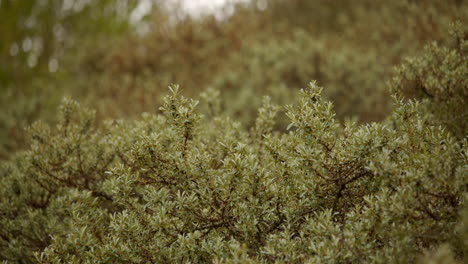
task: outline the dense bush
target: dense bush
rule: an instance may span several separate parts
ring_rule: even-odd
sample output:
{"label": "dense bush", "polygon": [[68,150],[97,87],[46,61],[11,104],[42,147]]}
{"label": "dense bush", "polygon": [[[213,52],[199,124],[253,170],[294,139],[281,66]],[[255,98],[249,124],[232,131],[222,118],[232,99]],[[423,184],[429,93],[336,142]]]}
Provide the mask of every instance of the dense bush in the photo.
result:
{"label": "dense bush", "polygon": [[466,121],[468,114],[468,79],[468,38],[461,29],[461,25],[454,25],[449,43],[442,46],[436,43],[426,46],[422,56],[408,60],[398,68],[398,73],[391,82],[391,87],[397,92],[408,97],[418,98],[424,102],[426,113],[432,113],[435,124],[442,124],[447,127],[456,135],[462,138],[466,136],[468,132],[468,125]]}
{"label": "dense bush", "polygon": [[93,128],[93,113],[68,100],[62,104],[60,122],[55,128],[37,122],[30,130],[33,142],[29,151],[19,154],[2,174],[1,203],[1,256],[6,259],[32,259],[32,252],[40,263],[108,262],[117,263],[182,262],[367,262],[390,263],[413,262],[427,250],[432,250],[442,243],[448,243],[448,254],[458,260],[466,259],[465,225],[456,228],[467,188],[466,141],[458,141],[441,127],[432,126],[417,102],[396,102],[396,109],[386,122],[361,125],[349,122],[342,126],[336,119],[332,104],[321,98],[322,89],[311,83],[310,87],[301,91],[300,102],[285,108],[291,122],[286,133],[273,132],[275,116],[279,108],[266,97],[258,113],[254,127],[249,131],[229,118],[210,113],[200,114],[196,109],[199,102],[179,96],[178,86],[171,86],[171,95],[165,96],[161,114],[144,114],[140,121],[114,121],[101,128]]}
{"label": "dense bush", "polygon": [[[163,13],[154,18],[156,23],[148,35],[134,36],[115,42],[113,49],[104,41],[62,58],[64,65],[56,81],[48,75],[25,81],[27,90],[8,89],[1,99],[0,136],[0,159],[9,159],[0,164],[0,260],[9,263],[407,263],[468,263],[468,165],[467,158],[468,39],[466,33],[467,2],[463,1],[409,1],[341,0],[337,1],[271,0],[265,10],[254,2],[251,6],[238,7],[230,18],[218,21],[213,17],[176,21]],[[84,107],[71,99],[63,99],[56,118],[51,113],[63,93],[72,95],[84,102]],[[171,85],[168,96],[159,97],[167,83],[182,83],[185,97],[176,85]],[[26,141],[20,129],[40,117],[44,120],[28,126]],[[310,79],[317,79],[304,89],[298,89]],[[91,103],[98,111],[87,109]],[[19,151],[21,141],[27,147]]]}

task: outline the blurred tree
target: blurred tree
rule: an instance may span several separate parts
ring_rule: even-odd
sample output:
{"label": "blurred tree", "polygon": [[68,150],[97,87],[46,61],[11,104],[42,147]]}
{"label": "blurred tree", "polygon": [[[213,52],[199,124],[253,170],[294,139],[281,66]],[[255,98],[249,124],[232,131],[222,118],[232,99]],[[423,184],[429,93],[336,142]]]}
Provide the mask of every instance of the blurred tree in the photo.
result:
{"label": "blurred tree", "polygon": [[80,0],[42,0],[32,1],[10,0],[0,0],[0,91],[1,95],[0,100],[0,159],[6,157],[9,152],[20,147],[24,143],[23,132],[24,125],[29,124],[39,116],[48,119],[48,113],[53,110],[69,85],[59,85],[53,80],[66,79],[71,73],[70,69],[76,64],[76,60],[70,59],[64,57],[74,58],[70,54],[75,53],[79,49],[83,49],[86,43],[95,43],[105,39],[108,44],[110,38],[129,31],[132,26],[130,18],[140,2],[128,0],[104,0],[100,1]]}
{"label": "blurred tree", "polygon": [[66,50],[73,47],[79,42],[87,37],[107,35],[125,31],[129,26],[128,16],[135,6],[136,1],[116,0],[91,1],[87,0],[69,0],[55,1],[43,0],[35,1],[1,0],[0,5],[0,34],[2,38],[0,45],[0,60],[4,63],[0,64],[0,83],[1,87],[18,86],[22,83],[37,75],[58,70],[60,58]]}

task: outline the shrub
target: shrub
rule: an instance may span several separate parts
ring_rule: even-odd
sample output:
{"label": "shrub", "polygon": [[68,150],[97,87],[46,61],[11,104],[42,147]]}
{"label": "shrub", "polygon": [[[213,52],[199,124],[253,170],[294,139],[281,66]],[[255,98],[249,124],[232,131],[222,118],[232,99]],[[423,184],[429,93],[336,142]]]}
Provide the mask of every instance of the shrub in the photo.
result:
{"label": "shrub", "polygon": [[[299,102],[285,108],[290,121],[287,133],[274,131],[274,118],[279,108],[266,98],[259,110],[255,125],[250,131],[228,117],[211,112],[206,114],[197,112],[198,102],[179,95],[178,86],[171,87],[171,93],[164,98],[161,114],[144,114],[139,121],[113,121],[100,128],[92,129],[92,112],[80,109],[76,103],[67,100],[61,110],[61,123],[53,128],[39,123],[32,126],[33,143],[30,150],[18,156],[15,162],[10,162],[2,177],[1,200],[2,223],[0,255],[3,259],[16,260],[22,259],[47,263],[110,262],[114,263],[233,262],[260,263],[280,262],[297,263],[308,262],[395,263],[416,261],[426,251],[445,243],[453,259],[466,260],[466,251],[452,240],[466,241],[465,225],[458,221],[467,188],[466,141],[458,141],[441,127],[431,125],[419,103],[396,100],[395,110],[386,122],[358,125],[349,121],[342,126],[335,116],[332,103],[321,99],[322,89],[312,82],[310,87],[301,91]],[[216,101],[211,94],[200,105]]]}
{"label": "shrub", "polygon": [[[0,158],[8,159],[8,154],[24,145],[23,127],[38,119],[53,120],[51,113],[64,93],[97,110],[97,119],[136,117],[142,112],[153,112],[169,83],[180,83],[186,95],[195,96],[206,89],[220,91],[220,108],[247,127],[254,126],[256,112],[262,101],[254,99],[268,94],[276,104],[291,104],[302,85],[313,78],[324,88],[324,98],[334,101],[337,117],[341,120],[357,117],[362,123],[386,119],[392,108],[386,83],[393,77],[393,67],[400,64],[406,56],[418,56],[423,46],[430,41],[440,41],[445,38],[449,23],[459,19],[464,31],[467,24],[468,2],[455,0],[440,1],[422,0],[414,1],[402,0],[386,1],[364,0],[357,1],[343,0],[328,1],[318,0],[285,0],[253,1],[251,5],[238,6],[229,18],[218,20],[212,16],[196,19],[186,18],[176,21],[170,12],[157,7],[161,1],[156,0],[149,33],[143,36],[137,35],[125,19],[133,8],[132,1],[122,1],[108,0],[97,3],[88,3],[83,10],[68,11],[68,2],[38,4],[7,1],[11,7],[2,10],[7,19],[2,27],[7,34],[5,45],[0,48],[1,55],[10,67],[4,72],[10,84],[5,87],[12,96],[3,96],[0,105],[0,147]],[[38,67],[30,68],[26,63],[31,54],[20,51],[21,56],[10,56],[10,45],[32,36],[38,34],[38,39],[50,40],[54,45],[42,45],[45,49]],[[16,16],[27,17],[36,9],[42,15],[34,31],[15,21]],[[48,59],[57,59],[60,66],[58,73],[48,73]],[[276,128],[286,127],[288,120],[280,114]],[[65,30],[66,35],[54,36],[53,26]],[[259,10],[256,2],[268,4],[266,10]],[[96,17],[88,21],[89,14],[97,10]],[[15,32],[17,28],[20,39],[11,38]],[[119,7],[126,12],[115,12]]]}
{"label": "shrub", "polygon": [[407,59],[405,63],[398,68],[398,73],[391,82],[391,86],[394,91],[411,98],[417,98],[423,101],[427,113],[432,113],[435,124],[442,124],[447,127],[456,135],[462,138],[466,136],[468,132],[468,125],[465,121],[468,115],[468,80],[468,38],[461,29],[461,25],[458,23],[453,26],[450,39],[446,45],[442,45],[437,43],[433,43],[425,47],[424,52],[421,56],[414,58]]}
{"label": "shrub", "polygon": [[[150,32],[144,36],[127,36],[110,49],[108,45],[94,45],[89,49],[83,49],[83,58],[78,60],[73,55],[73,60],[78,66],[74,75],[80,77],[71,83],[72,90],[81,92],[98,111],[102,117],[118,118],[139,115],[142,111],[151,112],[169,83],[177,83],[184,87],[185,95],[195,96],[209,87],[221,92],[222,107],[246,126],[253,126],[255,113],[261,103],[257,98],[267,95],[277,104],[289,104],[295,101],[294,96],[303,84],[314,78],[324,88],[324,97],[334,102],[338,119],[343,120],[350,117],[358,117],[361,122],[382,121],[390,112],[392,106],[386,84],[393,76],[393,68],[398,65],[408,56],[417,56],[427,42],[444,40],[450,23],[458,19],[466,31],[468,3],[449,0],[444,2],[427,0],[413,1],[404,0],[386,1],[362,0],[358,1],[342,0],[333,1],[313,0],[269,0],[267,9],[259,11],[256,4],[237,7],[231,17],[221,20],[209,16],[199,19],[183,18],[175,24],[170,13],[157,14]],[[288,120],[280,117],[279,124],[286,127]]]}
{"label": "shrub", "polygon": [[[0,165],[0,260],[15,263],[177,263],[181,262],[248,263],[400,263],[405,262],[468,263],[467,203],[468,183],[466,124],[467,82],[467,40],[465,32],[466,2],[460,1],[338,1],[272,0],[265,11],[240,6],[229,20],[217,21],[212,17],[174,22],[164,14],[157,16],[154,31],[143,37],[132,36],[109,51],[103,43],[62,58],[65,64],[78,67],[64,67],[59,81],[39,77],[23,90],[8,88],[10,93],[1,98],[1,111],[0,158],[10,159]],[[99,115],[68,98],[63,101],[56,119],[48,113],[62,93],[75,95],[87,104],[96,105]],[[170,94],[157,101],[165,84],[178,81],[186,88],[186,94],[195,95],[200,92],[199,101],[183,97],[177,85],[170,86]],[[392,107],[385,85],[392,75],[391,68],[409,54],[413,57],[401,65],[389,86],[395,94]],[[448,23],[457,18],[462,21],[452,29],[451,40],[443,40]],[[27,141],[19,128],[42,116],[44,120],[29,127]],[[297,94],[299,87],[311,77],[319,80]],[[436,42],[419,51],[429,39]],[[108,117],[136,117],[104,121]],[[356,115],[365,123],[349,121]],[[20,146],[29,145],[24,151],[14,152]],[[13,101],[18,93],[22,99]]]}
{"label": "shrub", "polygon": [[26,144],[24,128],[39,119],[50,121],[55,117],[54,113],[64,93],[69,93],[70,83],[74,82],[68,74],[72,67],[76,62],[77,51],[82,50],[85,42],[93,42],[106,41],[127,31],[130,26],[128,19],[129,13],[135,8],[131,1],[121,1],[109,0],[85,2],[71,1],[22,1],[9,0],[0,2],[0,30],[2,37],[0,44],[0,105],[0,160],[9,159],[11,153],[23,148]]}
{"label": "shrub", "polygon": [[77,103],[66,99],[60,108],[59,124],[53,128],[41,122],[35,123],[29,130],[32,142],[29,150],[23,153],[19,153],[9,164],[4,164],[1,170],[0,191],[0,223],[2,227],[0,231],[0,255],[2,259],[33,261],[32,252],[44,249],[50,242],[50,235],[66,233],[70,227],[70,216],[78,212],[69,207],[87,191],[104,203],[108,203],[108,197],[103,193],[99,191],[99,185],[105,176],[104,172],[109,169],[116,155],[115,151],[104,132],[91,130],[94,117],[94,112],[77,108]]}

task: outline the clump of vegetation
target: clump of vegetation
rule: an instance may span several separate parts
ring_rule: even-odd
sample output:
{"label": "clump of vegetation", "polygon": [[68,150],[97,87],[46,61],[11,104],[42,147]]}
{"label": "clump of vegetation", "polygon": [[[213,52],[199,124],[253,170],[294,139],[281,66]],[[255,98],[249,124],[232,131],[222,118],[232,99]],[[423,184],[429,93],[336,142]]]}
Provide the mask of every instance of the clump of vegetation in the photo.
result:
{"label": "clump of vegetation", "polygon": [[[261,96],[269,95],[276,104],[289,104],[296,100],[295,96],[303,84],[315,79],[324,88],[324,97],[334,102],[337,115],[340,120],[355,118],[362,122],[380,121],[386,118],[392,107],[386,82],[392,79],[394,66],[399,65],[408,56],[417,56],[425,44],[431,41],[441,42],[446,37],[451,21],[460,20],[462,29],[467,31],[468,3],[464,1],[397,0],[388,2],[368,0],[353,1],[349,0],[328,1],[316,0],[285,0],[254,1],[250,4],[236,6],[230,15],[220,20],[213,15],[196,19],[187,17],[176,20],[154,0],[155,9],[146,35],[133,34],[139,31],[127,22],[135,1],[121,0],[110,0],[88,3],[82,6],[76,1],[77,8],[70,8],[66,1],[57,3],[49,1],[31,3],[10,0],[2,2],[2,18],[9,18],[0,28],[8,40],[0,47],[2,59],[15,66],[6,70],[0,69],[7,83],[4,94],[11,94],[10,99],[2,100],[0,106],[0,146],[0,158],[8,159],[8,153],[25,146],[23,128],[34,120],[41,119],[54,120],[53,112],[63,95],[70,96],[97,110],[97,119],[138,117],[141,112],[154,112],[167,85],[177,83],[184,87],[184,94],[194,97],[209,88],[221,92],[220,107],[248,127],[253,126],[255,113],[261,104]],[[17,56],[10,56],[10,48],[19,45],[28,38],[33,39],[34,48],[41,38],[54,43],[41,52],[35,48],[27,52],[20,51]],[[18,27],[30,16],[37,20],[36,28]],[[37,65],[31,69],[27,64],[30,56],[39,56]],[[286,127],[288,120],[281,114],[276,128]],[[56,73],[49,73],[49,63],[58,67]]]}
{"label": "clump of vegetation", "polygon": [[83,1],[78,0],[66,1],[28,1],[6,0],[0,2],[0,34],[2,38],[0,42],[0,109],[0,160],[8,159],[11,153],[26,146],[24,129],[34,121],[39,119],[53,121],[55,117],[55,112],[64,94],[70,93],[70,84],[75,81],[70,79],[68,73],[76,63],[75,59],[68,61],[67,56],[72,57],[88,42],[96,43],[103,39],[107,41],[127,31],[130,26],[128,15],[134,6],[132,1],[123,0]]}
{"label": "clump of vegetation", "polygon": [[113,121],[100,128],[92,128],[93,113],[78,107],[76,103],[66,100],[62,106],[60,122],[55,128],[38,123],[31,128],[33,143],[30,150],[19,155],[4,172],[1,191],[2,231],[1,257],[8,259],[30,259],[45,263],[116,262],[120,263],[167,262],[319,262],[330,261],[394,263],[417,260],[426,250],[430,250],[446,242],[451,255],[460,261],[467,257],[463,245],[455,242],[466,239],[457,224],[467,184],[466,141],[459,141],[441,127],[432,126],[417,102],[396,102],[396,109],[386,122],[362,125],[349,122],[343,125],[336,119],[332,103],[321,99],[322,89],[312,82],[309,88],[302,90],[299,102],[285,108],[290,121],[287,133],[273,131],[275,115],[279,108],[266,98],[258,113],[255,125],[250,131],[228,117],[197,113],[198,102],[180,96],[178,86],[172,86],[170,94],[164,98],[161,114],[144,114],[140,120],[132,122]]}
{"label": "clump of vegetation", "polygon": [[426,109],[425,111],[432,114],[435,123],[442,124],[447,127],[456,135],[462,138],[466,136],[468,132],[468,123],[465,121],[468,116],[468,81],[468,39],[461,29],[461,25],[458,24],[453,27],[449,44],[442,46],[436,43],[431,44],[426,47],[422,56],[408,60],[398,68],[398,73],[390,84],[394,91],[411,98],[418,98],[424,102]]}
{"label": "clump of vegetation", "polygon": [[[118,41],[111,51],[100,45],[63,57],[63,67],[57,80],[43,76],[25,81],[21,104],[13,105],[13,92],[2,97],[2,137],[15,140],[2,142],[0,173],[0,260],[10,263],[386,263],[468,263],[468,150],[466,118],[468,60],[465,15],[468,11],[464,1],[394,1],[390,2],[341,0],[337,1],[271,0],[265,10],[254,1],[251,6],[238,7],[230,18],[218,22],[212,17],[174,22],[163,13],[156,17],[157,24],[149,34]],[[51,113],[62,94],[68,93],[83,101],[84,106],[69,98],[63,99],[56,117]],[[169,85],[169,94],[159,98],[164,86],[172,82],[182,84],[184,95],[178,85]],[[29,125],[25,136],[19,128],[40,117],[44,120]],[[311,79],[317,79],[303,89],[298,89]],[[449,26],[455,18],[461,21]]]}
{"label": "clump of vegetation", "polygon": [[[356,116],[361,122],[381,121],[390,113],[392,107],[386,82],[392,79],[395,67],[404,61],[407,56],[417,56],[428,42],[445,40],[452,21],[460,20],[462,29],[467,30],[468,3],[453,1],[415,1],[399,0],[388,2],[365,0],[358,1],[344,0],[335,1],[307,0],[270,0],[265,10],[258,9],[262,1],[255,1],[250,5],[237,7],[233,15],[220,21],[213,17],[198,19],[185,18],[175,24],[169,15],[159,14],[152,25],[152,30],[145,36],[132,36],[117,43],[115,48],[110,50],[106,44],[101,48],[94,46],[92,51],[84,54],[77,71],[81,81],[74,82],[81,88],[75,89],[87,94],[88,101],[97,107],[101,115],[107,117],[138,116],[141,111],[154,112],[154,105],[171,82],[180,84],[186,95],[196,96],[207,88],[220,90],[223,110],[239,119],[244,125],[253,126],[256,109],[261,106],[261,97],[268,94],[277,104],[288,104],[293,102],[299,89],[311,80],[317,80],[324,89],[324,96],[335,103],[335,110],[340,120]],[[287,125],[287,119],[282,119],[278,121],[283,126]],[[120,102],[116,108],[115,99]]]}

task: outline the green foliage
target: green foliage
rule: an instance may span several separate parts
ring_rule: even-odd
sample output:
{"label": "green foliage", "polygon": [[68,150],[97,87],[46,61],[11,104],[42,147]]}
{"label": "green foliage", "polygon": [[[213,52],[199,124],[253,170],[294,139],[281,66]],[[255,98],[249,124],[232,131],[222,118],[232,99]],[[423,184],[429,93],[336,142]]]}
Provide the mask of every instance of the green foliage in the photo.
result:
{"label": "green foliage", "polygon": [[[10,0],[0,0],[0,14],[8,23],[0,25],[7,41],[0,44],[0,56],[16,63],[0,80],[8,84],[0,100],[0,158],[9,160],[0,163],[0,261],[15,263],[404,263],[468,263],[468,149],[466,120],[467,102],[467,52],[466,21],[468,10],[466,1],[270,0],[265,11],[260,0],[249,5],[236,7],[232,16],[223,20],[207,17],[196,19],[184,18],[179,21],[158,9],[149,34],[142,36],[132,35],[120,40],[95,43],[89,38],[91,45],[82,45],[61,57],[62,68],[57,75],[47,74],[47,63],[35,70],[23,67],[28,54],[9,57],[6,47],[15,39],[26,39],[31,32],[20,23],[17,30],[8,31],[17,16],[28,17],[33,10],[44,15],[44,24],[37,23],[39,38],[47,38],[49,19],[61,24],[72,34],[86,31],[95,21],[80,24],[80,17],[104,10],[102,23],[93,32],[108,32],[108,36],[128,26],[115,11],[112,1],[100,1],[62,16],[64,2],[40,1],[34,4]],[[70,94],[98,110],[92,111],[70,99],[63,99],[57,116],[52,114],[62,94]],[[180,83],[185,89],[184,96],[177,85],[171,85],[167,96],[159,96],[168,83]],[[27,140],[21,129],[39,118],[27,130]],[[298,89],[310,79],[317,79],[305,89]],[[51,59],[46,51],[36,56]],[[395,95],[390,99],[387,84]],[[391,68],[399,64],[395,75]],[[449,27],[455,19],[461,22]]]}
{"label": "green foliage", "polygon": [[[86,1],[77,0],[69,1],[34,1],[2,0],[0,12],[0,31],[5,41],[0,44],[0,59],[6,62],[1,69],[8,85],[0,88],[16,100],[2,100],[0,115],[0,152],[2,157],[24,145],[23,125],[39,118],[54,120],[53,110],[63,95],[71,96],[97,110],[97,119],[136,117],[142,112],[153,112],[167,86],[172,83],[181,84],[186,95],[195,96],[208,89],[220,92],[219,107],[226,114],[234,117],[247,127],[255,126],[254,116],[262,101],[256,99],[269,95],[274,103],[282,105],[292,103],[300,87],[312,79],[324,87],[324,97],[334,102],[337,116],[340,120],[355,118],[362,122],[378,121],[386,118],[392,107],[386,82],[391,80],[394,74],[393,67],[399,65],[408,56],[418,56],[424,45],[431,41],[442,41],[446,36],[451,22],[459,19],[464,32],[468,23],[468,2],[455,0],[439,1],[424,0],[412,1],[337,0],[333,1],[313,0],[285,0],[254,1],[248,5],[240,5],[233,9],[233,15],[220,20],[212,16],[195,19],[187,17],[176,20],[171,11],[155,8],[146,35],[133,34],[139,30],[128,25],[128,16],[134,6],[127,0]],[[42,43],[43,50],[33,48],[28,52],[21,49],[25,40],[27,48],[31,39],[34,47]],[[276,129],[287,126],[288,120],[280,113]],[[10,56],[10,49],[15,43],[20,48],[17,56]],[[58,73],[49,73],[49,63],[59,64]],[[27,63],[30,57],[37,58],[37,65],[31,68]],[[36,21],[33,28],[26,27],[25,21]],[[66,3],[72,3],[78,7],[73,9]],[[18,113],[13,122],[11,113]],[[153,7],[161,2],[155,0]]]}
{"label": "green foliage", "polygon": [[[386,82],[391,80],[394,73],[393,68],[401,63],[408,56],[417,56],[428,42],[446,38],[450,23],[459,19],[464,31],[468,22],[468,3],[459,1],[401,0],[392,1],[350,0],[325,1],[320,0],[269,0],[265,10],[258,9],[255,2],[247,6],[238,6],[232,16],[220,21],[210,16],[199,19],[184,18],[175,23],[170,14],[158,14],[146,36],[131,36],[116,44],[110,51],[108,45],[94,47],[91,51],[84,51],[83,59],[78,62],[79,79],[74,84],[74,90],[82,91],[103,117],[120,118],[124,116],[136,116],[143,111],[150,112],[154,110],[154,104],[170,83],[180,83],[187,95],[194,96],[209,88],[221,91],[221,105],[225,112],[235,117],[247,126],[253,126],[255,113],[262,101],[256,99],[268,94],[276,104],[288,104],[293,102],[298,91],[303,84],[313,79],[323,86],[325,98],[334,102],[338,118],[342,120],[353,116],[364,122],[383,120],[390,112],[392,107]],[[285,127],[288,121],[282,115],[278,123]]]}
{"label": "green foliage", "polygon": [[112,148],[109,140],[104,131],[95,131],[92,127],[95,112],[79,109],[74,101],[66,100],[62,104],[59,117],[60,121],[55,127],[51,127],[41,122],[36,123],[28,130],[32,140],[30,148],[27,152],[20,153],[8,164],[1,170],[0,193],[1,214],[0,223],[2,227],[0,233],[1,240],[0,254],[1,258],[27,261],[32,261],[32,252],[42,249],[50,243],[50,234],[59,234],[66,233],[70,227],[69,218],[79,212],[70,207],[76,200],[87,196],[87,191],[92,197],[100,199],[104,205],[108,202],[108,197],[99,190],[99,185],[105,177],[104,173],[114,160],[116,153]]}
{"label": "green foliage", "polygon": [[61,94],[52,86],[45,86],[44,80],[29,84],[30,91],[24,91],[13,89],[6,89],[0,98],[0,104],[2,109],[0,113],[0,160],[8,159],[12,153],[25,147],[26,142],[26,138],[24,129],[39,118],[49,122],[55,116],[55,112],[60,102]]}
{"label": "green foliage", "polygon": [[[431,125],[418,103],[398,101],[394,112],[386,122],[363,125],[348,122],[342,126],[336,119],[332,103],[321,99],[322,89],[312,82],[309,88],[302,90],[298,103],[285,107],[290,121],[289,132],[274,132],[274,118],[279,109],[266,97],[258,113],[255,126],[249,131],[227,117],[211,112],[204,114],[197,111],[198,102],[181,97],[177,86],[171,87],[159,114],[144,114],[139,121],[113,121],[100,128],[92,128],[93,113],[68,100],[62,105],[59,125],[52,128],[38,122],[30,128],[33,140],[30,150],[19,155],[3,172],[0,205],[2,222],[0,257],[10,260],[30,259],[33,253],[39,263],[74,263],[91,262],[116,263],[233,262],[262,263],[285,262],[292,263],[351,262],[395,263],[416,261],[424,252],[444,243],[450,243],[436,253],[466,260],[464,222],[458,221],[468,184],[467,173],[467,141],[458,141],[442,128]],[[208,105],[217,99],[205,95],[201,105]]]}
{"label": "green foliage", "polygon": [[436,43],[426,46],[423,55],[416,58],[408,59],[403,65],[398,68],[398,74],[392,81],[391,86],[395,91],[407,96],[423,100],[427,112],[434,114],[435,124],[442,124],[447,127],[456,135],[462,138],[466,136],[468,132],[468,128],[466,120],[468,116],[468,81],[468,39],[464,34],[459,23],[453,26],[449,43],[443,46]]}
{"label": "green foliage", "polygon": [[128,14],[134,5],[126,1],[121,1],[118,5],[115,0],[108,0],[96,2],[90,2],[78,0],[66,1],[34,1],[4,0],[0,3],[0,32],[2,36],[2,42],[0,42],[0,59],[4,62],[0,66],[0,86],[7,87],[11,85],[19,87],[18,83],[29,79],[34,75],[48,70],[50,63],[54,64],[63,57],[64,51],[74,46],[78,42],[82,41],[84,32],[88,37],[92,35],[105,34],[109,35],[114,32],[120,32],[128,26]]}
{"label": "green foliage", "polygon": [[[54,112],[64,94],[68,92],[70,78],[68,74],[76,60],[68,61],[71,53],[75,54],[84,48],[86,43],[104,39],[107,41],[114,36],[126,31],[130,26],[128,19],[129,14],[135,5],[133,1],[119,0],[87,1],[79,0],[61,1],[51,0],[32,1],[12,0],[1,0],[0,5],[0,91],[1,95],[0,100],[0,159],[6,159],[9,153],[25,146],[25,137],[24,128],[39,118],[50,120],[54,118]],[[60,80],[68,80],[63,83],[58,84]]]}

